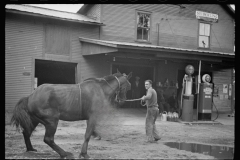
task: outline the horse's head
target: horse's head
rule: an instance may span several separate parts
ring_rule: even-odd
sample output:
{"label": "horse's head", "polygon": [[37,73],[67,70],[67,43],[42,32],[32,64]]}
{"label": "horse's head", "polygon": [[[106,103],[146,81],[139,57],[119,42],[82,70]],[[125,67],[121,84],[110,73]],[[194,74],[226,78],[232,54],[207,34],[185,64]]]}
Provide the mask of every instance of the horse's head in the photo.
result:
{"label": "horse's head", "polygon": [[119,81],[120,85],[120,88],[117,94],[117,101],[122,102],[120,101],[125,101],[126,99],[126,95],[128,90],[131,90],[131,82],[130,84],[129,80],[132,76],[132,72],[127,75],[125,73],[121,74],[117,69],[118,72],[114,74],[113,75],[117,77]]}

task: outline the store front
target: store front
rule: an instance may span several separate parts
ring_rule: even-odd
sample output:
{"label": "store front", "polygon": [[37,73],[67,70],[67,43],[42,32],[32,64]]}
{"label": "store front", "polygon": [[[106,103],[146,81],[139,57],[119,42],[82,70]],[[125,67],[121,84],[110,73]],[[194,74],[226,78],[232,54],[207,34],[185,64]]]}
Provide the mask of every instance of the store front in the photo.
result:
{"label": "store front", "polygon": [[[110,74],[116,72],[117,68],[121,73],[126,73],[133,72],[133,76],[140,76],[141,80],[152,79],[153,81],[153,86],[156,90],[163,89],[165,97],[169,97],[174,94],[178,95],[181,91],[182,85],[182,80],[185,73],[184,72],[186,65],[191,65],[194,67],[195,71],[193,76],[195,81],[196,81],[199,70],[200,69],[200,75],[209,74],[212,78],[212,82],[220,87],[225,83],[229,84],[232,82],[227,80],[233,76],[227,74],[234,66],[234,56],[230,54],[225,54],[216,52],[185,49],[181,49],[166,47],[156,46],[145,44],[128,43],[120,42],[99,40],[83,38],[79,38],[82,45],[82,53],[84,57],[91,57],[95,55],[101,55],[110,62]],[[219,108],[230,108],[229,98],[219,98],[220,94],[215,100]],[[194,82],[193,93],[196,93],[196,82]],[[219,77],[219,73],[223,73],[222,72],[226,73],[225,76]],[[131,98],[131,92],[129,92],[126,98]],[[168,81],[168,86],[164,86],[164,82]],[[225,101],[224,106],[221,105],[220,101]],[[134,79],[133,77],[130,82],[133,83]],[[200,60],[201,62],[201,68],[199,68]],[[161,88],[160,84],[166,88]],[[196,99],[194,107],[196,108]]]}

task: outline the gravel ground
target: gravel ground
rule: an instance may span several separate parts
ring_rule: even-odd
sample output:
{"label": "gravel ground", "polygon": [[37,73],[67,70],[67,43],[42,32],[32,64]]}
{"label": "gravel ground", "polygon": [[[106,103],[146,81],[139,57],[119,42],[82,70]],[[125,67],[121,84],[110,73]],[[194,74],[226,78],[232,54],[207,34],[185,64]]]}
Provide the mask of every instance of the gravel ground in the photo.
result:
{"label": "gravel ground", "polygon": [[[217,146],[221,146],[234,147],[234,125],[212,125],[208,124],[202,125],[188,125],[176,122],[162,122],[159,117],[156,122],[157,129],[162,138],[156,143],[147,143],[145,133],[145,119],[146,109],[130,109],[122,108],[116,110],[111,113],[112,116],[108,118],[108,123],[99,126],[98,129],[103,139],[99,140],[91,139],[88,148],[88,153],[91,158],[96,159],[143,159],[215,159],[212,156],[198,153],[193,153],[189,151],[179,150],[175,148],[171,148],[164,144],[167,142],[182,142],[202,144]],[[42,159],[40,158],[48,159],[56,159],[60,158],[59,155],[43,142],[43,138],[45,133],[45,129],[43,125],[39,124],[31,137],[31,140],[34,147],[39,152],[27,152],[22,134],[17,132],[12,126],[5,124],[5,159]],[[69,122],[63,121],[59,121],[58,129],[55,135],[55,142],[66,151],[72,154],[67,158],[78,158],[84,140],[84,136],[86,128],[86,122],[84,121]]]}

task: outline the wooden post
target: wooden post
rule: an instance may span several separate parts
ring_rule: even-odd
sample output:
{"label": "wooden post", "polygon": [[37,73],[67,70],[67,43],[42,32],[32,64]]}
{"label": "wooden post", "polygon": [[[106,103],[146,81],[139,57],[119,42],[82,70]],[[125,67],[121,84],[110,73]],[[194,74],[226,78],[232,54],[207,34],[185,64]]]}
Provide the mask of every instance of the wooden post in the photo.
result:
{"label": "wooden post", "polygon": [[198,114],[199,100],[199,93],[200,87],[201,77],[201,73],[200,75],[201,71],[201,59],[199,62],[199,69],[198,80],[198,84],[197,97],[197,115],[196,113],[197,120],[198,122]]}

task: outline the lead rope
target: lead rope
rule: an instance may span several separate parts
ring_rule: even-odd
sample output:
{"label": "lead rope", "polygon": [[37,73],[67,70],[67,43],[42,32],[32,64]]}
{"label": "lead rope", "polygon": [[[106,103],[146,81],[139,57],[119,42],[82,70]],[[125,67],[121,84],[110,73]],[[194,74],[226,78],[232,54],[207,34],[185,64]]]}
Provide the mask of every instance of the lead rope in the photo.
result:
{"label": "lead rope", "polygon": [[139,99],[132,99],[126,100],[124,101],[129,101],[129,102],[133,101],[137,101],[141,100],[140,104],[143,106],[146,106],[146,104],[147,103],[143,104],[143,100],[140,99],[142,98],[137,98]]}

